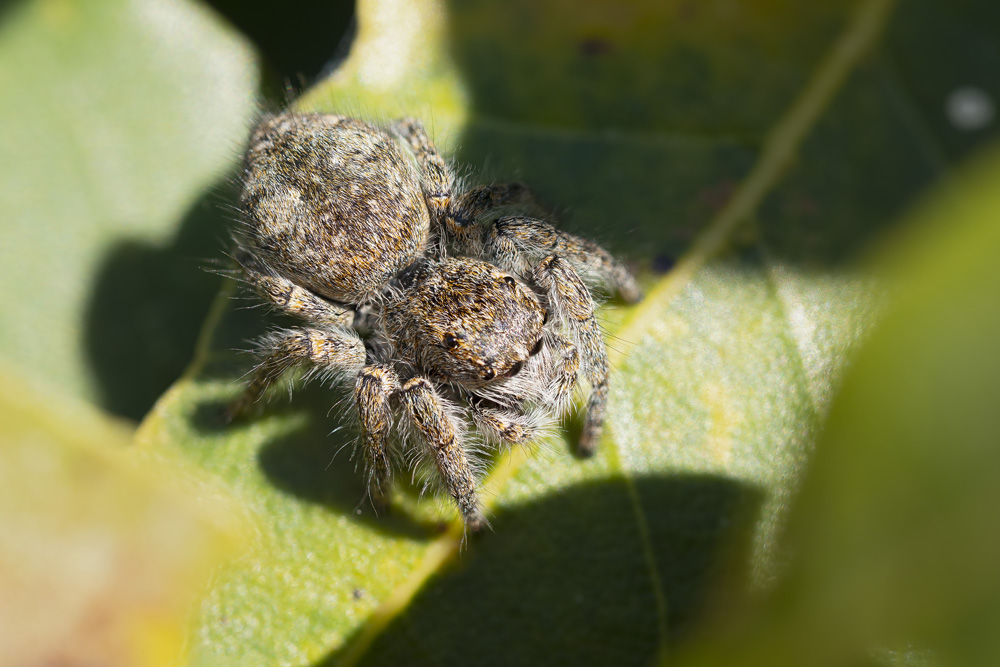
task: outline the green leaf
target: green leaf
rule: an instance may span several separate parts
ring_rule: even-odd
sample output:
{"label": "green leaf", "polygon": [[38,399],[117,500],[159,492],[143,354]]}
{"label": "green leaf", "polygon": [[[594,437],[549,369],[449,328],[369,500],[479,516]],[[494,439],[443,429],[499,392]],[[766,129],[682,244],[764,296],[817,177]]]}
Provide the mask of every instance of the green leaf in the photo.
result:
{"label": "green leaf", "polygon": [[637,306],[605,308],[616,373],[606,439],[595,460],[576,461],[565,438],[499,455],[483,484],[494,531],[465,541],[451,505],[400,483],[389,516],[373,516],[349,450],[354,435],[340,430],[342,392],[314,385],[244,423],[223,428],[216,413],[235,394],[251,360],[231,352],[266,327],[257,310],[235,310],[228,292],[216,301],[190,371],[158,404],[138,433],[145,450],[190,463],[232,491],[256,522],[258,541],[219,575],[201,607],[193,650],[194,664],[496,663],[647,664],[691,636],[720,590],[747,592],[771,585],[785,556],[776,549],[791,499],[846,361],[873,321],[884,294],[878,278],[854,266],[867,244],[949,166],[992,133],[991,127],[957,130],[939,121],[953,87],[968,86],[997,97],[989,81],[964,78],[962,48],[938,48],[940,77],[921,80],[919,32],[952,30],[995,50],[996,35],[943,2],[914,0],[893,14],[893,2],[665,3],[504,3],[369,0],[358,7],[358,35],[348,59],[332,77],[299,100],[299,106],[385,119],[407,114],[424,118],[441,148],[475,170],[469,181],[522,179],[559,210],[562,227],[592,237],[641,264],[648,297]]}
{"label": "green leaf", "polygon": [[995,259],[1000,251],[1000,196],[995,185],[1000,175],[1000,155],[995,150],[920,209],[912,223],[913,231],[885,251],[893,267],[893,305],[859,353],[834,404],[789,526],[785,549],[795,556],[777,589],[768,597],[729,614],[682,665],[854,665],[881,658],[895,663],[993,665],[1000,661],[1000,647],[995,630],[1000,619],[1000,578],[996,570],[1000,545],[993,523],[1000,496],[997,478],[1000,426],[995,400],[1000,393],[1000,304],[1000,270]]}
{"label": "green leaf", "polygon": [[216,252],[216,237],[225,236],[224,214],[207,190],[229,170],[253,109],[257,75],[253,55],[242,41],[202,7],[180,0],[157,2],[44,0],[16,3],[4,10],[0,31],[0,123],[0,205],[6,238],[0,246],[0,291],[4,303],[0,333],[0,361],[42,391],[96,404],[137,421],[183,369],[218,280],[202,270]]}

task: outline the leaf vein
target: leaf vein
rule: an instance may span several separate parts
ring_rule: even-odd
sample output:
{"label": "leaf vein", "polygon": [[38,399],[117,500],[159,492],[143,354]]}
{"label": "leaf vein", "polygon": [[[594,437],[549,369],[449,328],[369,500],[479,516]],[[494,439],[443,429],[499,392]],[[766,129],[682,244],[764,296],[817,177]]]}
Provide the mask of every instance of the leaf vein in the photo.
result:
{"label": "leaf vein", "polygon": [[[886,21],[895,0],[865,0],[799,96],[767,136],[759,159],[734,196],[712,222],[673,271],[659,282],[641,305],[632,310],[619,332],[619,338],[638,342],[656,318],[708,260],[722,250],[740,223],[751,217],[764,198],[781,179],[804,138],[841,87],[847,76],[869,49]],[[446,533],[429,544],[419,564],[361,626],[354,640],[342,654],[342,664],[353,665],[362,660],[371,646],[398,615],[403,612],[425,583],[459,552],[463,543],[463,527],[457,520]],[[662,651],[666,644],[666,599],[651,543],[649,528],[633,479],[622,470],[622,476],[632,503],[655,590],[659,615]],[[524,449],[514,448],[500,458],[495,469],[485,480],[484,495],[492,504],[528,458]],[[175,384],[174,391],[191,379],[208,357],[208,341],[228,296],[224,290],[216,300],[198,342],[193,362],[181,381]],[[621,470],[620,450],[610,450],[613,464]],[[612,353],[612,363],[625,357],[624,351]],[[143,424],[147,429],[156,420],[155,411]]]}
{"label": "leaf vein", "polygon": [[760,158],[733,197],[712,221],[671,273],[666,275],[630,314],[619,331],[621,338],[637,340],[653,323],[655,319],[673,300],[706,262],[721,251],[741,222],[751,218],[765,197],[781,180],[798,151],[800,145],[845,82],[848,75],[871,48],[886,22],[896,0],[869,0],[861,4],[845,31],[836,42],[802,92],[769,135]]}

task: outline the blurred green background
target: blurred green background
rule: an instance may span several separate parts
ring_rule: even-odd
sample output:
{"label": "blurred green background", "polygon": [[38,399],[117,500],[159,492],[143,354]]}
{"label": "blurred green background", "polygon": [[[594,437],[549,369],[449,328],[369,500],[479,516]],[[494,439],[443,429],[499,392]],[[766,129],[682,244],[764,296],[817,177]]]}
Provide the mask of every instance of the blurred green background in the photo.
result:
{"label": "blurred green background", "polygon": [[[1000,7],[988,0],[509,2],[422,0],[204,4],[187,0],[25,0],[0,7],[0,393],[1,539],[0,662],[17,665],[102,658],[106,664],[899,664],[998,664],[1000,532],[996,531],[1000,320],[1000,162],[995,144],[1000,80]],[[243,140],[256,115],[288,105],[384,120],[417,115],[471,183],[520,179],[531,185],[561,227],[600,241],[636,268],[648,297],[634,308],[610,301],[601,312],[616,372],[607,432],[599,457],[583,462],[571,456],[574,421],[535,451],[500,452],[482,484],[494,531],[465,541],[449,504],[400,480],[389,515],[374,516],[351,457],[336,389],[312,385],[227,429],[214,418],[252,361],[239,351],[271,323],[213,270],[224,267]]]}

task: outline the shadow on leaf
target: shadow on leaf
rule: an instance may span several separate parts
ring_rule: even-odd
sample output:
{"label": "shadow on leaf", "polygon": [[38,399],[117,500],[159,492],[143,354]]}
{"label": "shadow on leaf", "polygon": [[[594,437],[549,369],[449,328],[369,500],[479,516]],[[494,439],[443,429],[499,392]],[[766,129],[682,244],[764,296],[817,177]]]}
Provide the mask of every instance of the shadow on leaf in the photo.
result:
{"label": "shadow on leaf", "polygon": [[[346,516],[375,530],[421,540],[432,539],[439,529],[438,523],[423,524],[404,511],[390,507],[376,512],[368,496],[364,466],[354,448],[357,438],[357,431],[349,426],[338,427],[338,423],[351,423],[346,419],[336,419],[334,409],[330,419],[310,418],[306,428],[268,442],[259,450],[258,459],[260,467],[268,479],[276,488],[308,502],[322,505],[335,514]],[[314,417],[323,415],[330,411],[331,398],[339,393],[318,385],[295,393],[295,409],[307,410]],[[413,489],[404,486],[403,492],[413,493]]]}
{"label": "shadow on leaf", "polygon": [[[639,477],[633,480],[634,495],[620,478],[576,485],[526,504],[499,510],[493,521],[494,530],[471,541],[452,566],[435,575],[364,653],[363,664],[507,665],[516,664],[571,664],[576,665],[649,664],[665,643],[672,647],[689,636],[693,623],[707,611],[721,576],[729,593],[745,588],[752,526],[757,517],[762,496],[758,490],[722,477],[692,475],[677,477]],[[338,665],[359,639],[355,637],[342,652],[328,656],[320,665]],[[649,537],[644,541],[634,499],[638,500]],[[656,616],[665,601],[666,619]],[[654,568],[661,588],[658,592],[652,572]]]}
{"label": "shadow on leaf", "polygon": [[[214,397],[201,401],[193,410],[191,424],[205,439],[221,435],[230,443],[222,446],[239,446],[245,429],[259,429],[266,433],[263,443],[250,453],[269,485],[280,492],[309,503],[324,506],[334,515],[343,516],[377,531],[420,540],[430,540],[442,530],[438,521],[420,521],[401,508],[390,507],[376,510],[368,496],[364,466],[356,449],[358,433],[350,413],[353,408],[349,391],[343,387],[316,381],[303,384],[302,380],[292,380],[293,393],[289,401],[286,383],[276,387],[246,414],[229,424],[223,417],[224,409],[244,384],[238,377],[254,363],[249,355],[224,354],[215,356],[205,369],[205,376],[226,382],[232,390],[224,397]],[[421,491],[409,483],[408,472],[397,470],[394,485],[397,493],[408,497],[412,504]]]}
{"label": "shadow on leaf", "polygon": [[195,342],[211,302],[218,291],[221,279],[208,270],[219,265],[233,215],[225,210],[225,203],[235,201],[232,188],[225,179],[221,185],[211,188],[191,207],[172,242],[162,246],[131,240],[119,241],[108,253],[96,278],[86,313],[84,345],[94,373],[102,407],[115,414],[134,420],[141,419],[157,399],[177,378],[190,361]]}
{"label": "shadow on leaf", "polygon": [[[568,208],[564,229],[593,239],[628,259],[679,258],[731,202],[760,155],[775,124],[809,80],[832,39],[843,29],[844,12],[825,9],[822,3],[791,14],[780,9],[795,3],[779,2],[770,11],[747,12],[738,23],[718,7],[697,7],[684,3],[585,3],[568,12],[562,3],[529,3],[513,8],[480,0],[448,1],[450,51],[470,92],[470,118],[459,141],[458,161],[489,179],[523,181],[549,203]],[[756,228],[744,232],[749,239],[766,243],[774,258],[817,268],[849,264],[913,202],[913,195],[940,176],[941,164],[930,160],[899,113],[900,100],[892,95],[894,71],[879,61],[859,67],[801,146],[801,158],[760,205]],[[914,35],[931,34],[944,17],[907,17]],[[934,118],[948,88],[935,93],[933,108],[906,111]],[[788,64],[780,71],[759,65],[772,60]],[[954,71],[941,78],[954,87]]]}

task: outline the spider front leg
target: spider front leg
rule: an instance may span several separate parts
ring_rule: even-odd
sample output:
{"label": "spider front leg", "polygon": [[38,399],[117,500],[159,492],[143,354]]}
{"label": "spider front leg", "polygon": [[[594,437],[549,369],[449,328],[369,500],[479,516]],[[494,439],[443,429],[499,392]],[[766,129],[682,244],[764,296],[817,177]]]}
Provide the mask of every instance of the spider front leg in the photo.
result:
{"label": "spider front leg", "polygon": [[453,174],[429,137],[421,122],[410,117],[397,122],[394,127],[395,131],[408,145],[420,167],[425,200],[429,210],[439,230],[447,240],[456,244],[462,251],[479,254],[481,243],[481,231],[475,225],[476,218],[492,209],[511,204],[538,203],[529,189],[522,183],[494,184],[475,187],[461,195],[456,195]]}
{"label": "spider front leg", "polygon": [[598,244],[558,230],[547,223],[536,219],[520,217],[505,217],[496,221],[486,234],[486,252],[493,257],[507,270],[524,275],[529,274],[530,264],[550,254],[554,254],[568,261],[577,273],[593,281],[602,282],[608,286],[612,292],[617,292],[625,302],[634,303],[640,300],[642,295],[637,282],[628,269]]}
{"label": "spider front leg", "polygon": [[227,422],[238,417],[259,400],[268,387],[294,366],[304,364],[354,377],[364,366],[366,357],[364,343],[356,336],[343,332],[308,328],[287,330],[267,337],[261,342],[262,361],[254,368],[251,379],[242,394],[225,409],[224,418]]}
{"label": "spider front leg", "polygon": [[[529,392],[513,391],[512,397],[525,396],[527,401],[478,400],[474,396],[469,402],[470,413],[479,431],[490,442],[508,446],[521,445],[534,441],[543,435],[552,414],[561,415],[569,405],[573,391],[576,387],[580,362],[577,347],[569,340],[551,330],[545,332],[546,359],[543,365],[545,378],[540,378],[542,384]],[[534,400],[540,400],[540,404],[532,406]]]}
{"label": "spider front leg", "polygon": [[477,427],[489,440],[510,445],[521,445],[536,439],[539,435],[540,429],[530,415],[516,413],[512,411],[498,410],[472,406],[471,413]]}
{"label": "spider front leg", "polygon": [[550,255],[537,265],[534,271],[535,282],[546,291],[550,303],[578,340],[582,353],[584,370],[592,389],[584,425],[578,444],[580,455],[589,456],[595,452],[600,440],[607,400],[609,367],[606,350],[599,326],[594,315],[594,302],[585,284],[570,264],[556,255]]}
{"label": "spider front leg", "polygon": [[370,495],[376,506],[384,506],[389,487],[391,472],[389,458],[390,437],[392,425],[392,413],[390,402],[391,396],[399,390],[399,378],[391,367],[383,365],[370,365],[361,370],[355,383],[354,398],[360,422],[363,448],[368,462]]}
{"label": "spider front leg", "polygon": [[471,530],[478,530],[486,524],[478,499],[473,471],[459,440],[459,433],[453,421],[444,408],[444,404],[428,380],[418,377],[407,381],[400,391],[400,396],[410,421],[431,451],[438,471],[448,491],[458,506],[466,526]]}
{"label": "spider front leg", "polygon": [[572,333],[579,346],[584,371],[592,389],[585,422],[578,446],[581,455],[588,456],[595,452],[600,439],[608,394],[608,363],[605,345],[594,314],[595,306],[589,290],[578,272],[579,268],[606,281],[627,300],[638,300],[641,296],[637,283],[627,269],[596,244],[561,232],[544,222],[528,218],[502,218],[485,231],[484,253],[504,269],[526,277],[547,292],[549,303]]}
{"label": "spider front leg", "polygon": [[356,313],[351,309],[340,308],[320,297],[309,290],[296,284],[284,277],[268,272],[248,251],[241,249],[237,251],[236,258],[241,266],[241,277],[248,284],[270,304],[289,314],[319,325],[334,325],[342,327],[351,327]]}
{"label": "spider front leg", "polygon": [[577,346],[567,339],[553,332],[549,332],[547,336],[549,345],[555,358],[551,391],[551,401],[556,407],[557,414],[562,414],[569,406],[573,391],[577,384],[580,362],[580,358]]}

